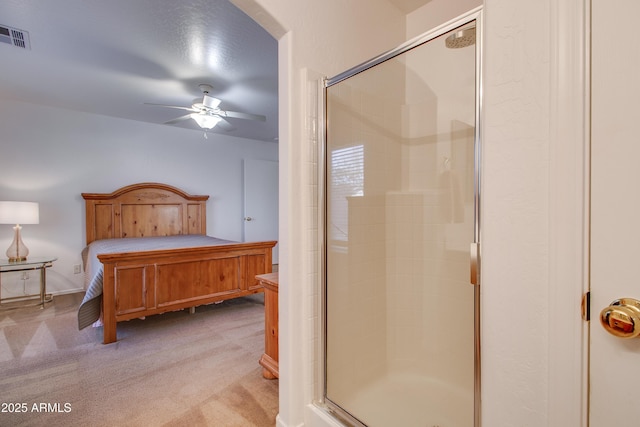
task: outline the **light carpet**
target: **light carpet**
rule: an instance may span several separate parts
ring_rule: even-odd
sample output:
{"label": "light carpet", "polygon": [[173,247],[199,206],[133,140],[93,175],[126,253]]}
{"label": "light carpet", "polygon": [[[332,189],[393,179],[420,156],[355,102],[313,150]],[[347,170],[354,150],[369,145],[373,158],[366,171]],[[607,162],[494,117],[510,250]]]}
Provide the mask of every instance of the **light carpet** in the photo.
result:
{"label": "light carpet", "polygon": [[242,426],[274,426],[278,408],[278,380],[264,380],[258,361],[264,350],[264,308],[262,294],[197,308],[195,315],[186,310],[118,323],[118,342],[106,345],[102,344],[102,328],[90,327],[78,332],[76,314],[83,294],[58,295],[44,310],[36,307],[0,311],[0,426]]}

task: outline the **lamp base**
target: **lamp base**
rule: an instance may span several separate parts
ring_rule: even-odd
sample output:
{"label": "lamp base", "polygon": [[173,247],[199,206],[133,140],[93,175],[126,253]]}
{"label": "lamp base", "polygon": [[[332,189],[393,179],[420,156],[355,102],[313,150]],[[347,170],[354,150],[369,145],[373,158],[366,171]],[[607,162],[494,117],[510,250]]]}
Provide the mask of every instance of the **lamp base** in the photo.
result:
{"label": "lamp base", "polygon": [[14,239],[11,245],[6,252],[9,262],[21,262],[26,261],[29,250],[24,244],[22,240],[20,232],[21,228],[20,224],[13,227],[14,230]]}

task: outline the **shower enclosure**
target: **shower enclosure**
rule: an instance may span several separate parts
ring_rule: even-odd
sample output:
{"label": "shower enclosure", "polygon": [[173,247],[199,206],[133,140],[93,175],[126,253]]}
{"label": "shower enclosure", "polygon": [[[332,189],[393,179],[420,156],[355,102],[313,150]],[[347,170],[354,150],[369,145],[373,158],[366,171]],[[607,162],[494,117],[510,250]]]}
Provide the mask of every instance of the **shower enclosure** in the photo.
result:
{"label": "shower enclosure", "polygon": [[478,239],[479,75],[479,41],[480,14],[478,10],[361,66],[328,80],[325,92],[327,125],[324,152],[324,233],[325,403],[336,416],[351,424],[373,426],[467,427],[477,425],[479,417],[479,290],[476,251]]}

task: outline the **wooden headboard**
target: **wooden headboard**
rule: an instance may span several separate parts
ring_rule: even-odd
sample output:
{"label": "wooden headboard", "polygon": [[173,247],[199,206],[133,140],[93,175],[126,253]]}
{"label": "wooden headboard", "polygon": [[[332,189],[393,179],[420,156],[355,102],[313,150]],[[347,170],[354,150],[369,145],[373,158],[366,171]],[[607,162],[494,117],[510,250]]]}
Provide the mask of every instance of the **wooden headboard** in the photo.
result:
{"label": "wooden headboard", "polygon": [[165,184],[157,183],[140,183],[127,186],[108,194],[94,193],[82,193],[86,207],[86,240],[87,244],[99,239],[177,235],[186,234],[206,234],[206,202],[210,196],[196,195],[190,195],[179,189]]}

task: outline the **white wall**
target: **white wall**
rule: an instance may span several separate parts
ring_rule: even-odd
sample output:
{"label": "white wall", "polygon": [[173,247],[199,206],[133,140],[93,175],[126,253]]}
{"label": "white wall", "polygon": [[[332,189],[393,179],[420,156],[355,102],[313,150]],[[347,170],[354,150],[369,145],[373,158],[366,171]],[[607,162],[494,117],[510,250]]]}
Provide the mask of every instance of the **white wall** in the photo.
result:
{"label": "white wall", "polygon": [[483,426],[548,426],[549,345],[549,195],[550,105],[551,101],[550,36],[551,17],[548,2],[485,0],[485,31],[482,190],[482,286]]}
{"label": "white wall", "polygon": [[[73,265],[81,263],[80,253],[85,243],[85,224],[83,192],[111,192],[123,186],[139,182],[160,182],[170,184],[192,194],[211,195],[207,205],[207,234],[232,240],[242,240],[243,213],[242,162],[244,158],[277,160],[278,144],[210,134],[208,139],[203,139],[203,133],[164,125],[149,124],[29,104],[3,103],[0,107],[0,128],[2,132],[2,150],[0,156],[0,200],[15,200],[36,201],[40,203],[40,224],[23,226],[23,238],[32,256],[45,255],[57,256],[58,260],[48,272],[47,289],[56,293],[82,289],[82,274],[73,274]],[[12,234],[11,225],[0,225],[0,249],[4,252],[11,242]],[[21,281],[5,274],[3,278],[3,295],[16,284],[22,286]],[[29,285],[38,286],[35,276]]]}

